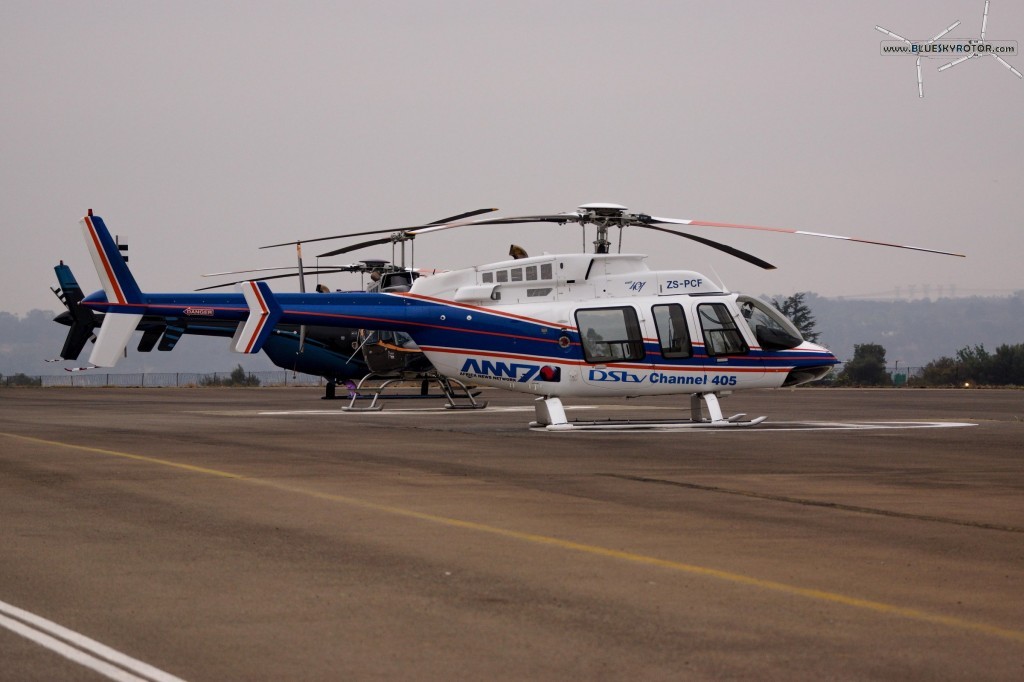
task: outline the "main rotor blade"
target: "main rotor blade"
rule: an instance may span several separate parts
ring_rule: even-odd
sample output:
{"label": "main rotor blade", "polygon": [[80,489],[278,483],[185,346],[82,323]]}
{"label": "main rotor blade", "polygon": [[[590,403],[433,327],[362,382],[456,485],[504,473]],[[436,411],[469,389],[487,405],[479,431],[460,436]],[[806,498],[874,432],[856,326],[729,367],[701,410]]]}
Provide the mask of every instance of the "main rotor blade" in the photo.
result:
{"label": "main rotor blade", "polygon": [[328,257],[361,249],[370,246],[381,244],[386,244],[392,242],[392,240],[389,236],[385,238],[380,238],[359,243],[320,254],[316,257],[321,258]]}
{"label": "main rotor blade", "polygon": [[690,234],[652,225],[638,224],[639,227],[659,231],[692,240],[728,254],[767,270],[776,269],[776,266],[745,252],[739,250],[724,244]]}
{"label": "main rotor blade", "polygon": [[722,228],[744,229],[811,236],[863,243],[933,253],[958,257],[965,257],[964,254],[949,252],[921,247],[911,246],[852,237],[781,228],[692,220],[683,220],[651,217],[650,222],[655,223],[663,223]]}
{"label": "main rotor blade", "polygon": [[[291,274],[297,276],[297,266],[286,266],[284,267],[278,267],[251,269],[203,274],[202,277],[210,277],[232,275],[275,271],[288,270],[293,272]],[[361,266],[357,263],[353,263],[346,265],[339,265],[323,266],[322,268],[308,269],[305,270],[307,274],[318,274],[326,272],[335,272],[358,271]],[[261,278],[249,278],[249,280]]]}
{"label": "main rotor blade", "polygon": [[422,225],[383,229],[344,234],[282,243],[259,247],[260,249],[273,248],[282,246],[293,245],[300,243],[308,243],[343,238],[376,234],[403,232],[426,226],[455,221],[481,214],[498,210],[497,208],[482,208],[441,219]]}
{"label": "main rotor blade", "polygon": [[547,222],[563,224],[567,222],[579,222],[582,216],[577,212],[557,214],[547,214],[528,216],[521,216],[503,217],[470,221],[455,222],[433,226],[428,226],[407,230],[407,234],[418,235],[443,230],[461,227],[482,225],[515,224],[539,222]]}
{"label": "main rotor blade", "polygon": [[287,266],[283,267],[279,267],[263,268],[221,272],[201,274],[202,277],[210,277],[241,274],[261,272],[285,270],[295,270],[297,266]]}
{"label": "main rotor blade", "polygon": [[[262,281],[267,280],[298,277],[297,271],[291,273],[253,278],[251,277],[246,279],[235,281],[217,284],[195,289],[195,291],[203,291],[230,286],[244,282],[257,280]],[[360,268],[352,266],[340,266],[336,268],[321,268],[313,270],[305,270],[306,274],[316,274],[314,275],[348,272],[356,272]],[[248,271],[239,271],[243,273]]]}
{"label": "main rotor blade", "polygon": [[496,211],[499,210],[496,208],[483,208],[440,219],[428,223],[428,225],[436,225],[444,223],[454,222],[485,213]]}

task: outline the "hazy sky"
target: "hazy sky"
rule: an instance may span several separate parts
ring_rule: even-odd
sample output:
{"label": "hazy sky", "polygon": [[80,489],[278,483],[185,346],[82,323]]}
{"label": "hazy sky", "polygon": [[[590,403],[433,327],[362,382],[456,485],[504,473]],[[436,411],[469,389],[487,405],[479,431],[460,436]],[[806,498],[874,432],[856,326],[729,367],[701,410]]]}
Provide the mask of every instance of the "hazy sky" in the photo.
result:
{"label": "hazy sky", "polygon": [[[796,228],[965,252],[966,260],[797,236],[696,228],[695,232],[746,250],[780,266],[769,273],[687,241],[659,234],[626,234],[626,250],[651,254],[651,267],[697,269],[742,292],[857,296],[896,290],[992,294],[1024,289],[1024,82],[991,58],[975,59],[939,73],[940,60],[923,60],[925,99],[918,99],[914,58],[881,56],[877,23],[911,39],[928,39],[959,18],[963,23],[946,38],[975,39],[980,31],[984,0],[805,2],[599,2],[592,0],[496,2],[28,2],[5,0],[0,7],[0,182],[4,210],[0,310],[55,309],[53,264],[68,261],[87,292],[99,288],[77,224],[90,207],[130,243],[131,263],[144,291],[182,291],[210,283],[201,273],[293,263],[293,251],[257,251],[256,246],[285,240],[420,223],[478,207],[497,206],[506,214],[566,211],[588,201],[616,202],[653,215]],[[580,248],[577,227],[515,226],[444,232],[416,240],[416,265],[451,269],[505,258],[511,241],[534,253]],[[1024,41],[1024,2],[992,0],[986,38]],[[357,256],[390,258],[390,249],[379,247]],[[1024,55],[1006,59],[1024,72]]]}

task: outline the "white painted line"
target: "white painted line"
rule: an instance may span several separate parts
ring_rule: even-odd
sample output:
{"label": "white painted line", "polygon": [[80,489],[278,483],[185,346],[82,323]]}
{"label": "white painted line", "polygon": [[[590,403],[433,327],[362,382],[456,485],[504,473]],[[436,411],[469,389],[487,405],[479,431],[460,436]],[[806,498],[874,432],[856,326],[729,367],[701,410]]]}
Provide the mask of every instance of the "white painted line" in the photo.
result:
{"label": "white painted line", "polygon": [[103,644],[53,622],[0,600],[0,625],[15,633],[81,665],[119,682],[185,682],[179,678],[143,662],[128,656]]}
{"label": "white painted line", "polygon": [[[977,423],[943,422],[933,422],[895,421],[893,422],[775,422],[775,428],[754,429],[759,432],[788,431],[852,430],[877,430],[955,428],[977,426]],[[772,423],[766,421],[766,425]]]}
{"label": "white painted line", "polygon": [[[255,413],[259,416],[285,416],[308,415],[379,415],[383,416],[409,414],[413,415],[426,413],[441,414],[473,413],[477,410],[457,410],[442,408],[386,408],[382,410],[368,411],[314,410],[263,411]],[[532,406],[507,406],[503,407],[488,407],[478,411],[482,414],[495,413],[532,412],[536,409]],[[599,409],[603,406],[589,405],[583,406],[565,406],[565,411]]]}
{"label": "white painted line", "polygon": [[560,434],[589,431],[599,431],[603,433],[635,433],[642,430],[644,434],[677,433],[684,431],[719,434],[730,433],[755,433],[761,435],[782,432],[841,431],[954,428],[978,426],[974,423],[942,422],[776,422],[766,421],[763,426],[757,424],[746,429],[735,426],[714,427],[707,423],[698,425],[688,422],[676,424],[638,424],[619,426],[612,424],[605,425],[599,424],[596,428],[583,426],[561,430],[547,430],[542,427],[537,427],[531,430]]}

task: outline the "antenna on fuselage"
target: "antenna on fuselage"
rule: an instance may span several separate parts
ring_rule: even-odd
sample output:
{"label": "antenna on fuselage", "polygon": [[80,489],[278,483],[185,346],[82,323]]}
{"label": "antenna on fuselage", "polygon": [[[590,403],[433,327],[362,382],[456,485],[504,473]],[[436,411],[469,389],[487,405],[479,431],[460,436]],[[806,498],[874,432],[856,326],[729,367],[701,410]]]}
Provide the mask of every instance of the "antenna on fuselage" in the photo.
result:
{"label": "antenna on fuselage", "polygon": [[724,278],[722,278],[710,262],[708,265],[718,281],[718,285],[720,289],[723,293],[728,293],[729,291],[724,281]]}

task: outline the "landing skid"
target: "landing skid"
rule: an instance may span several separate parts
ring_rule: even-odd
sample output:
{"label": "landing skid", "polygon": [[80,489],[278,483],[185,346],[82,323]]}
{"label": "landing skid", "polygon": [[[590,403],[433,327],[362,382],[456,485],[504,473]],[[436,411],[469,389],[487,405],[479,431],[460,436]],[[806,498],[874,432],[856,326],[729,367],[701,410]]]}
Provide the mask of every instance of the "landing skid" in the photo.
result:
{"label": "landing skid", "polygon": [[[696,428],[748,427],[757,425],[768,419],[764,416],[744,421],[745,413],[740,413],[727,418],[722,415],[717,393],[691,395],[691,418],[687,420],[633,420],[567,421],[564,409],[559,398],[539,398],[535,406],[537,420],[530,423],[530,428],[554,431],[587,430],[676,430]],[[703,418],[702,403],[708,406],[709,418]]]}
{"label": "landing skid", "polygon": [[[367,375],[350,391],[349,404],[340,408],[344,411],[383,411],[382,400],[395,399],[443,399],[447,400],[446,409],[461,410],[484,409],[488,402],[477,402],[476,397],[480,391],[473,391],[459,380],[437,375],[418,376],[414,379],[401,376],[382,376],[371,373]],[[410,381],[420,383],[420,393],[400,392]],[[430,384],[436,384],[440,389],[440,393],[430,394],[428,390]],[[356,400],[372,398],[368,405],[357,405]],[[378,385],[370,383],[382,380]]]}

